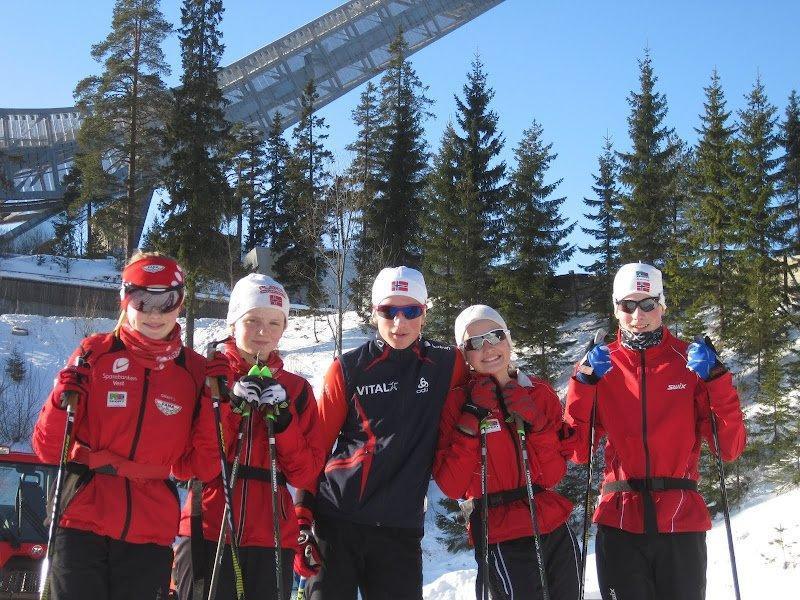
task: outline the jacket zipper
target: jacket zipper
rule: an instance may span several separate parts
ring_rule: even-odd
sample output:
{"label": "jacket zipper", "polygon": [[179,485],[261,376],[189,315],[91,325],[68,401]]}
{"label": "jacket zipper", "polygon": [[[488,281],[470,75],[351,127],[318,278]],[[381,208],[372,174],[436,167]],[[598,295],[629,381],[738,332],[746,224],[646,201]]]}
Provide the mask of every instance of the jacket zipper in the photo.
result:
{"label": "jacket zipper", "polygon": [[[136,428],[128,460],[133,460],[135,455],[141,433],[147,402],[147,396],[149,384],[150,369],[145,368],[142,396]],[[126,494],[126,516],[120,539],[125,540],[129,530],[132,514],[132,493],[129,479],[125,478]]]}
{"label": "jacket zipper", "polygon": [[[645,351],[640,349],[641,363],[641,391],[642,413],[642,425],[643,443],[645,466],[645,480],[649,481],[651,477],[650,460],[650,455],[647,437],[647,404],[646,383],[645,360]],[[647,531],[647,523],[644,521],[645,517],[643,513],[643,523],[644,531]],[[645,490],[644,494],[650,494],[650,490]]]}

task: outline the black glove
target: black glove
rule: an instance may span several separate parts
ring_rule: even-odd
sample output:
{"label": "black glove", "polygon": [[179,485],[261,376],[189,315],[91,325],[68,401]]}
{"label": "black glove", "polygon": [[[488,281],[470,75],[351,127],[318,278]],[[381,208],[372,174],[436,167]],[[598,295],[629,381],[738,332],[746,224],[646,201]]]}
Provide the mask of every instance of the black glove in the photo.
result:
{"label": "black glove", "polygon": [[478,435],[480,428],[480,424],[487,416],[491,414],[490,410],[478,404],[472,400],[468,400],[462,405],[461,412],[461,416],[456,425],[461,432],[472,437]]}

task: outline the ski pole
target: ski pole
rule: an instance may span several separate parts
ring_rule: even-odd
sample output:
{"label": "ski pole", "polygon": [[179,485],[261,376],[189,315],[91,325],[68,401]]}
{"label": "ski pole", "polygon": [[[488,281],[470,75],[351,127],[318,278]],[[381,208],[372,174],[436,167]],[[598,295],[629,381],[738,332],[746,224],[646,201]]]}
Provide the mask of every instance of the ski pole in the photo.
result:
{"label": "ski pole", "polygon": [[[210,599],[215,597],[218,585],[223,554],[225,543],[225,535],[229,508],[226,502],[223,512],[223,515],[213,564],[212,575],[209,587],[209,597]],[[250,420],[248,416],[247,420],[243,418],[240,422],[237,434],[237,440],[233,464],[231,471],[231,488],[234,489],[237,481],[240,460],[240,456],[243,443],[243,435],[246,422]]]}
{"label": "ski pole", "polygon": [[527,449],[527,438],[523,421],[518,415],[514,419],[520,446],[521,459],[526,480],[527,495],[530,513],[535,548],[543,600],[549,600],[550,597],[545,570],[544,555],[541,543],[540,532],[536,513],[534,493],[533,489],[530,462]]}
{"label": "ski pole", "polygon": [[[47,540],[47,551],[41,567],[39,596],[40,600],[50,600],[50,562],[53,555],[54,535],[60,519],[60,507],[62,491],[62,485],[66,468],[67,456],[71,445],[75,414],[75,405],[78,400],[78,393],[70,391],[62,394],[62,402],[66,402],[66,422],[58,470],[56,477],[51,515]],[[78,361],[82,360],[79,356]]]}
{"label": "ski pole", "polygon": [[[710,413],[710,421],[718,474],[723,507],[723,511],[731,566],[734,589],[736,600],[741,600],[737,568],[727,496],[724,465],[722,459],[719,441],[717,421],[714,412],[709,409]],[[703,340],[712,350],[716,351],[712,342],[709,336],[705,336]],[[699,335],[697,341],[699,341]]]}
{"label": "ski pole", "polygon": [[483,576],[481,579],[481,600],[489,600],[489,558],[488,554],[489,550],[488,515],[487,464],[487,434],[488,424],[485,419],[480,422],[480,443],[481,463],[480,467],[481,489],[481,506],[482,548]]}
{"label": "ski pole", "polygon": [[306,577],[300,577],[296,596],[295,600],[305,600],[305,593]]}
{"label": "ski pole", "polygon": [[[587,474],[584,498],[584,518],[582,538],[583,543],[581,551],[579,591],[579,600],[583,600],[585,592],[585,579],[586,567],[588,559],[588,548],[590,521],[590,501],[591,483],[593,472],[594,444],[594,439],[596,422],[597,400],[597,389],[595,386],[595,390],[591,413],[588,440],[588,453]],[[602,327],[596,333],[592,343],[590,343],[589,350],[593,347],[603,342],[606,332]]]}
{"label": "ski pole", "polygon": [[[227,525],[229,531],[232,563],[233,567],[237,600],[244,600],[244,586],[238,550],[232,506],[232,498],[229,473],[228,472],[220,405],[220,389],[218,380],[211,377],[206,377],[206,385],[210,388],[217,427],[217,439],[220,453],[221,469],[221,474],[225,503],[227,510],[227,518],[221,525],[221,529]],[[207,357],[212,358],[215,351],[215,345],[212,341],[207,348]],[[213,597],[210,590],[209,600],[213,600]],[[212,583],[215,581],[212,572]]]}

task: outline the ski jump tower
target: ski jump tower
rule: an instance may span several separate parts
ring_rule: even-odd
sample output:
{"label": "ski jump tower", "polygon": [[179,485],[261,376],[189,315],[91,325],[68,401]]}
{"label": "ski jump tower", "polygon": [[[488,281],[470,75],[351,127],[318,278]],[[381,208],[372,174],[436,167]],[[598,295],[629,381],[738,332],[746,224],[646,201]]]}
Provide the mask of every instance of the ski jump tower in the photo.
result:
{"label": "ski jump tower", "polygon": [[[318,108],[326,105],[385,70],[389,57],[388,46],[401,30],[412,54],[439,39],[505,0],[351,0],[315,20],[220,70],[219,81],[227,102],[226,113],[229,120],[245,123],[266,132],[276,112],[280,112],[286,129],[296,123],[299,117],[301,94],[307,82],[314,78],[319,95]],[[0,109],[0,171],[11,186],[0,185],[0,242],[10,242],[44,222],[58,212],[63,193],[61,182],[71,166],[77,147],[76,138],[82,115],[73,107],[48,109]],[[138,227],[141,232],[149,201]]]}

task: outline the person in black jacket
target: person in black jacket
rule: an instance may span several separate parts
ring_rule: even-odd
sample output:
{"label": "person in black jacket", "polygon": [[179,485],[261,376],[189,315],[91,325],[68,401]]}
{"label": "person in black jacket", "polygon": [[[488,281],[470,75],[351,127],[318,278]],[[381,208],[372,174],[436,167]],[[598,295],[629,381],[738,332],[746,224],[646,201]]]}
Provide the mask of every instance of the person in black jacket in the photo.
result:
{"label": "person in black jacket", "polygon": [[[295,571],[310,578],[305,590],[310,600],[355,600],[359,591],[365,600],[422,600],[422,566],[421,541],[423,534],[424,503],[430,479],[442,409],[450,390],[465,382],[467,371],[464,360],[455,347],[426,340],[421,334],[427,308],[427,290],[420,272],[404,266],[382,269],[372,287],[373,321],[377,328],[376,338],[334,360],[326,375],[324,387],[318,406],[321,433],[318,443],[330,454],[315,490],[300,491],[295,508],[301,528],[300,541],[304,551],[296,555]],[[321,567],[314,568],[309,556],[321,561]]]}

